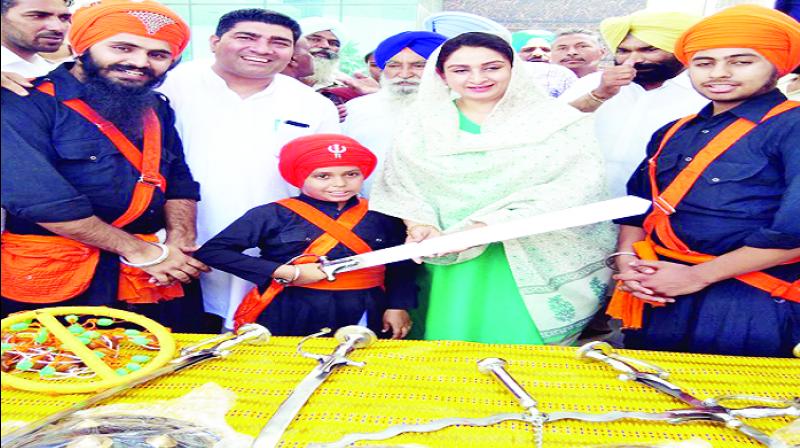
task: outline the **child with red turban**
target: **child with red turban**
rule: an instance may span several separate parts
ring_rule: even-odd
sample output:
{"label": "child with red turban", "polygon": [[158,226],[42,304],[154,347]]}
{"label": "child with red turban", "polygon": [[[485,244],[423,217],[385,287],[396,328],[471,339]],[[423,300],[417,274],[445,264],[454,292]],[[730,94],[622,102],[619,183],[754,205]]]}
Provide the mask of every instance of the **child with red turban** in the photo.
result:
{"label": "child with red turban", "polygon": [[[365,314],[368,327],[397,339],[405,337],[412,326],[407,310],[416,305],[415,265],[409,261],[337,274],[334,281],[328,281],[318,262],[320,256],[336,259],[405,243],[404,226],[400,220],[368,210],[368,201],[358,196],[362,183],[374,170],[377,160],[373,153],[350,137],[333,134],[316,134],[295,139],[285,145],[280,152],[279,169],[284,179],[301,190],[301,195],[254,208],[207,242],[195,255],[211,266],[257,284],[238,308],[234,318],[236,325],[256,321],[265,325],[276,335],[294,336],[311,334],[324,327],[336,328],[359,323]],[[241,252],[256,247],[260,249],[260,257],[250,256]]]}
{"label": "child with red turban", "polygon": [[738,5],[706,18],[687,30],[676,42],[674,55],[686,65],[694,88],[712,102],[696,114],[668,124],[654,134],[648,148],[648,157],[628,182],[628,193],[654,200],[649,214],[622,220],[616,261],[619,269],[617,290],[609,306],[609,313],[622,319],[628,329],[624,341],[627,348],[760,356],[791,356],[800,342],[800,150],[800,102],[790,101],[776,88],[777,79],[800,65],[800,23],[781,12],[754,5]]}

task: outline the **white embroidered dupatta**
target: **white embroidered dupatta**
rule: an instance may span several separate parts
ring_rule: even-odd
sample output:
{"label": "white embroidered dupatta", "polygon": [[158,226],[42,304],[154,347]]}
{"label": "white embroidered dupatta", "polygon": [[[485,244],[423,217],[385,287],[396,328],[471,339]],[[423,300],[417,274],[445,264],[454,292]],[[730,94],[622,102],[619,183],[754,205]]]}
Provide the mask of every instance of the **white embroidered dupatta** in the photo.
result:
{"label": "white embroidered dupatta", "polygon": [[[448,88],[435,71],[438,50],[429,58],[416,102],[409,107],[384,166],[372,188],[370,203],[372,209],[393,216],[435,226],[445,232],[457,231],[475,222],[497,223],[606,199],[603,162],[595,139],[592,118],[541,93],[522,61],[515,58],[511,81],[505,95],[482,125],[480,135],[460,131],[458,113]],[[615,245],[615,233],[610,222],[503,242],[507,258],[521,295],[532,318],[546,342],[557,343],[579,332],[597,311],[610,274],[601,262]],[[481,255],[485,246],[450,256],[425,261],[436,264],[460,263]]]}

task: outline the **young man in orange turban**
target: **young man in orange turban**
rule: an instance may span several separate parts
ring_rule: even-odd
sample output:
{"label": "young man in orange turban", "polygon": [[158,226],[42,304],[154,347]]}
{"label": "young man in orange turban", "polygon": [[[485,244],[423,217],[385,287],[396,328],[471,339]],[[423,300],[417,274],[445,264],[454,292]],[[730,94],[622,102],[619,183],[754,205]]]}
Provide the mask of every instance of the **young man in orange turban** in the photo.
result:
{"label": "young man in orange turban", "polygon": [[[368,210],[368,200],[357,197],[364,181],[375,169],[377,158],[373,153],[352,138],[336,134],[316,134],[291,140],[280,151],[279,170],[284,179],[302,191],[298,197],[281,200],[254,208],[203,245],[196,255],[210,266],[230,273],[257,285],[238,307],[235,316],[235,325],[256,321],[265,325],[276,335],[297,336],[311,334],[324,327],[336,328],[359,323],[365,313],[367,326],[395,339],[404,338],[410,330],[411,321],[407,310],[416,306],[415,264],[408,261],[338,274],[335,281],[328,281],[318,262],[319,255],[335,259],[405,243],[404,224],[398,219]],[[257,247],[261,250],[258,258],[241,252]]]}
{"label": "young man in orange turban", "polygon": [[[198,293],[190,301],[181,287],[209,268],[189,255],[195,246],[195,212],[200,190],[184,162],[181,143],[174,128],[174,115],[165,99],[153,92],[189,42],[189,28],[176,13],[154,1],[106,0],[75,12],[69,37],[78,59],[34,80],[30,95],[24,97],[2,90],[2,206],[8,210],[7,232],[2,235],[2,281],[3,313],[49,305],[104,305],[132,309],[149,315],[178,330],[197,330],[185,317],[198,315],[190,307],[200,307]],[[166,239],[161,243],[155,233],[166,228]]]}
{"label": "young man in orange turban", "polygon": [[608,310],[630,328],[625,337],[626,347],[632,348],[760,356],[789,356],[800,341],[800,150],[800,103],[789,101],[776,88],[777,79],[800,65],[800,24],[785,14],[760,6],[738,5],[707,18],[687,30],[677,41],[675,54],[686,66],[695,89],[712,102],[695,115],[671,123],[655,133],[648,149],[648,158],[628,183],[629,193],[654,199],[649,214],[623,221],[616,255],[618,288]]}

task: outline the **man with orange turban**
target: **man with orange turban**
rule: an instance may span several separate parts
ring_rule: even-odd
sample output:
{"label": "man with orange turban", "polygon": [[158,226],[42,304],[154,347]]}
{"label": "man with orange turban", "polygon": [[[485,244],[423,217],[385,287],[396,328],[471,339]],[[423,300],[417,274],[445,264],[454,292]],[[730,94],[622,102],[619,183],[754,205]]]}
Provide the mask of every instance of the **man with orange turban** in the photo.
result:
{"label": "man with orange turban", "polygon": [[800,23],[783,13],[756,5],[742,5],[728,8],[691,26],[676,42],[675,54],[687,67],[694,88],[712,102],[695,114],[669,124],[655,133],[648,148],[648,157],[628,183],[628,193],[653,199],[652,211],[640,217],[622,220],[616,263],[619,269],[617,290],[608,309],[628,327],[624,343],[631,348],[757,356],[789,356],[800,341],[800,219],[800,103],[788,100],[776,87],[777,79],[800,65]]}
{"label": "man with orange turban", "polygon": [[[368,210],[368,200],[357,197],[363,183],[378,163],[376,156],[354,139],[339,134],[318,134],[297,138],[284,145],[280,152],[279,169],[284,179],[301,190],[301,195],[253,208],[203,245],[196,255],[210,266],[230,273],[257,285],[244,299],[235,312],[235,326],[254,321],[264,324],[276,335],[297,336],[310,334],[323,327],[337,328],[358,323],[366,312],[367,326],[396,339],[406,337],[412,323],[406,309],[416,306],[415,265],[408,261],[338,274],[333,282],[327,280],[317,261],[322,256],[337,259],[401,244],[406,240],[403,223],[398,219]],[[260,257],[250,256],[241,252],[256,247],[260,248]]]}
{"label": "man with orange turban", "polygon": [[[2,292],[3,314],[48,305],[106,305],[140,311],[179,331],[199,330],[187,317],[199,315],[200,295],[185,293],[180,283],[189,283],[208,267],[189,255],[195,248],[195,212],[200,190],[184,161],[182,147],[174,127],[174,114],[165,99],[153,92],[189,42],[189,29],[176,13],[154,1],[106,0],[75,11],[69,36],[78,58],[35,80],[28,97],[2,90],[2,206],[8,210],[7,231],[2,234]],[[155,235],[161,229],[166,229],[165,239]]]}

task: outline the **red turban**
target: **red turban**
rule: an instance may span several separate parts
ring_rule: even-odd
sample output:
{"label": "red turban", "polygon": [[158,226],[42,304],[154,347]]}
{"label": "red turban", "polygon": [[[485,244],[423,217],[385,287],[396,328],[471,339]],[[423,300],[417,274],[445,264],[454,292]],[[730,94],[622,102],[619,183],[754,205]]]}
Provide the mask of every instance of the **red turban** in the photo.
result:
{"label": "red turban", "polygon": [[168,42],[171,48],[173,59],[177,59],[189,43],[190,35],[190,30],[188,26],[175,12],[155,1],[151,0],[134,1],[130,0],[103,0],[98,3],[78,9],[72,17],[72,23],[69,35],[69,41],[77,54],[82,54],[93,45],[108,38],[121,33],[128,33]]}
{"label": "red turban", "polygon": [[284,180],[301,189],[308,176],[315,170],[323,167],[344,166],[357,166],[366,179],[373,171],[377,163],[377,157],[368,149],[352,138],[337,134],[315,134],[294,139],[285,145],[280,151],[279,170]]}
{"label": "red turban", "polygon": [[702,20],[687,30],[678,40],[675,46],[675,56],[686,66],[696,52],[707,49],[722,48],[748,48],[754,50],[771,62],[782,76],[790,72],[800,64],[800,23],[785,14],[775,10],[755,5],[738,5],[724,10]]}

